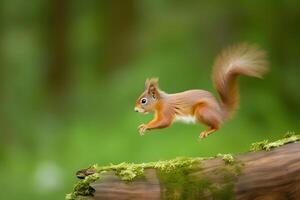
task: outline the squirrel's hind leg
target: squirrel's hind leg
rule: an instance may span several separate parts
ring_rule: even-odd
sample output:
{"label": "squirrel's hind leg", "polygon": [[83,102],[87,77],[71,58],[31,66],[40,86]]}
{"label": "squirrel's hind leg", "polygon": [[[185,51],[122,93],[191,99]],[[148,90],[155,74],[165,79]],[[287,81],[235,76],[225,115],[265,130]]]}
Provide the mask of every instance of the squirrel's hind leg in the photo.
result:
{"label": "squirrel's hind leg", "polygon": [[202,139],[206,137],[212,133],[218,130],[222,122],[222,118],[220,114],[215,110],[207,105],[201,105],[195,109],[195,115],[200,123],[202,123],[208,126],[209,127],[208,129],[201,132],[199,136]]}

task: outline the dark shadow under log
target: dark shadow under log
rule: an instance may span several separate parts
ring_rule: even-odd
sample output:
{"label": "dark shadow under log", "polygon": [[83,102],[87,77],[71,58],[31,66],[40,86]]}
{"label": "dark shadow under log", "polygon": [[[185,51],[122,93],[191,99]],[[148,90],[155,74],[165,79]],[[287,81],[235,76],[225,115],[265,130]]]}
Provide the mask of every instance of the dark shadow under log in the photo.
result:
{"label": "dark shadow under log", "polygon": [[300,199],[300,143],[296,142],[279,147],[269,151],[265,151],[253,152],[241,155],[234,156],[234,160],[229,162],[221,158],[216,158],[204,160],[197,162],[191,166],[180,168],[169,173],[162,173],[159,169],[151,168],[146,168],[142,177],[137,177],[130,181],[121,180],[120,177],[111,172],[104,173],[101,179],[90,184],[94,191],[93,196],[85,198],[94,200],[107,199],[125,200],[130,199],[142,200],[163,199],[237,199],[248,200],[253,199],[260,200],[264,199],[269,200],[279,200],[283,199],[294,200]]}

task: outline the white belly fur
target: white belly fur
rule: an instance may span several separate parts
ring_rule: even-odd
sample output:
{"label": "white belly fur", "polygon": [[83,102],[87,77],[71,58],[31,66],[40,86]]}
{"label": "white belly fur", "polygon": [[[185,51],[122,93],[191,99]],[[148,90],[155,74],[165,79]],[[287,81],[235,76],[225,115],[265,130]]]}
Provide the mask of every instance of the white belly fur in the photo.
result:
{"label": "white belly fur", "polygon": [[184,116],[176,115],[175,118],[175,120],[173,121],[178,122],[182,122],[188,124],[195,124],[197,121],[195,117],[190,115]]}

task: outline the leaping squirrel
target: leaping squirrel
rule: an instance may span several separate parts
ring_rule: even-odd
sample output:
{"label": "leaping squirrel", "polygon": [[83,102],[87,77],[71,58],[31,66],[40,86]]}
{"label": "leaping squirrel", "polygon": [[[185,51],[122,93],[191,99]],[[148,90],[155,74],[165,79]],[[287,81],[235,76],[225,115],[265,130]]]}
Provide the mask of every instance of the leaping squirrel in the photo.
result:
{"label": "leaping squirrel", "polygon": [[156,78],[147,79],[145,83],[145,90],[137,100],[134,111],[142,113],[155,112],[155,116],[153,120],[146,124],[142,124],[138,127],[140,135],[142,135],[148,130],[163,128],[170,126],[174,121],[182,121],[186,123],[201,123],[207,125],[207,129],[201,132],[199,136],[201,139],[218,130],[224,121],[232,117],[239,104],[239,94],[237,82],[237,79],[239,75],[261,78],[268,68],[267,66],[266,55],[265,51],[261,50],[256,45],[249,45],[244,43],[225,49],[216,59],[214,64],[212,77],[215,88],[220,96],[220,102],[218,102],[211,92],[203,90],[189,90],[182,92],[173,94],[169,94],[159,89],[158,84],[158,79]]}

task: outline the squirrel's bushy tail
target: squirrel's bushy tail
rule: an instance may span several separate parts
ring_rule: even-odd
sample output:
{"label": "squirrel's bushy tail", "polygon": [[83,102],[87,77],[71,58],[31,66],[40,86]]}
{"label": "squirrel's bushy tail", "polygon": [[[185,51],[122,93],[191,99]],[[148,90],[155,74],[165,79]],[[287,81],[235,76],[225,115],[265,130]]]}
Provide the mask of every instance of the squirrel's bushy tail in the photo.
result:
{"label": "squirrel's bushy tail", "polygon": [[223,112],[224,120],[230,118],[234,113],[238,106],[239,102],[239,94],[237,82],[237,77],[240,75],[244,75],[254,77],[261,78],[263,74],[267,71],[268,67],[267,68],[268,63],[266,60],[266,55],[265,51],[261,50],[256,46],[245,43],[230,47],[226,49],[219,55],[215,61],[213,71],[213,79],[215,87],[219,94],[221,99],[221,105]]}

